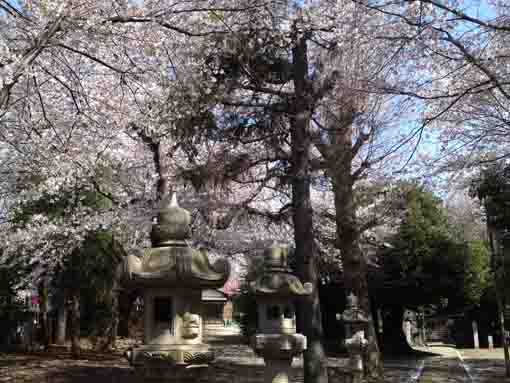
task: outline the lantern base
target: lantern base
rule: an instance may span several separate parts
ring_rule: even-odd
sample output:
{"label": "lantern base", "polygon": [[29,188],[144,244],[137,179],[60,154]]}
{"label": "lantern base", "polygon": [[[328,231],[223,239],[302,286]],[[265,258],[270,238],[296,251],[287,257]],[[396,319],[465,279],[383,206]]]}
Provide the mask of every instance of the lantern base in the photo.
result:
{"label": "lantern base", "polygon": [[208,365],[214,358],[214,354],[209,345],[203,344],[192,345],[186,344],[174,345],[146,345],[127,352],[126,355],[131,365],[135,367],[135,373],[146,381],[186,382],[198,382],[206,373]]}
{"label": "lantern base", "polygon": [[293,374],[291,364],[292,366],[292,358],[288,359],[270,359],[264,358],[265,363],[264,378],[264,383],[288,383],[292,382]]}
{"label": "lantern base", "polygon": [[168,366],[140,365],[141,366],[136,366],[135,373],[140,382],[169,383],[192,383],[207,382],[209,365],[194,365],[188,366],[180,365]]}
{"label": "lantern base", "polygon": [[126,353],[127,358],[133,366],[152,364],[161,365],[206,365],[214,359],[214,354],[209,345],[205,344],[198,344],[194,345],[186,344],[177,344],[173,345],[145,345],[135,349]]}
{"label": "lantern base", "polygon": [[264,373],[264,383],[288,383],[292,381],[292,370],[291,366],[293,358],[303,352],[306,348],[306,337],[301,334],[255,334],[252,339],[252,346],[257,354],[261,355],[264,359],[266,365]]}

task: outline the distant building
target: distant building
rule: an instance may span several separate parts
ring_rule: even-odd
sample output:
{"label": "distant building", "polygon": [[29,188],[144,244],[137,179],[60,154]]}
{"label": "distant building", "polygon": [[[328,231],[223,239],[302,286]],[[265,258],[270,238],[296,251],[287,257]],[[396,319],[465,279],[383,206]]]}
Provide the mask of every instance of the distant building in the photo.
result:
{"label": "distant building", "polygon": [[224,326],[227,320],[224,315],[225,307],[228,302],[228,296],[223,292],[219,290],[208,289],[202,291],[203,315],[204,326],[206,327]]}
{"label": "distant building", "polygon": [[239,290],[240,284],[239,280],[234,274],[226,283],[223,288],[216,290],[213,289],[203,290],[202,293],[204,331],[211,335],[217,335],[225,332],[225,329],[230,328],[237,327],[233,321],[234,319],[234,312],[232,298],[235,293]]}

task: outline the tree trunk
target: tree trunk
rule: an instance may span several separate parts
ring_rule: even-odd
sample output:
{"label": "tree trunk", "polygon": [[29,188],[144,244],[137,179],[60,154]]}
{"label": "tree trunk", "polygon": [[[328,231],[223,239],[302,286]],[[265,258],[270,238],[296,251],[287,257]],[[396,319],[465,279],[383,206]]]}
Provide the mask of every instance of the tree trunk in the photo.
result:
{"label": "tree trunk", "polygon": [[[489,242],[491,249],[492,256],[491,263],[493,270],[496,275],[495,285],[496,287],[496,296],[499,314],[500,316],[499,321],[502,334],[502,340],[505,358],[505,373],[507,377],[510,377],[510,359],[508,345],[506,341],[505,332],[504,307],[504,295],[506,290],[505,281],[497,277],[499,271],[498,268],[502,267],[503,275],[506,270],[504,269],[505,265],[505,253],[509,250],[504,249],[502,254],[500,254],[501,246],[497,228],[490,224],[489,216],[487,222],[487,228],[489,236]],[[498,264],[497,257],[503,257],[502,265]],[[509,246],[504,240],[503,247]]]}
{"label": "tree trunk", "polygon": [[165,197],[170,194],[170,190],[167,178],[168,172],[168,166],[164,160],[165,154],[161,142],[154,138],[141,127],[135,125],[134,127],[139,136],[149,149],[151,151],[156,174],[158,175],[156,187],[156,199],[159,203],[163,202]]}
{"label": "tree trunk", "polygon": [[505,331],[504,305],[503,299],[500,297],[497,298],[498,302],[499,320],[502,337],[502,343],[504,351],[505,363],[505,375],[506,377],[510,377],[510,358],[508,344],[506,340]]}
{"label": "tree trunk", "polygon": [[112,293],[112,322],[108,336],[108,340],[106,346],[107,348],[116,349],[116,340],[118,331],[119,321],[119,292],[116,288]]}
{"label": "tree trunk", "polygon": [[39,305],[40,317],[41,325],[41,329],[40,340],[43,345],[47,347],[50,342],[50,336],[48,314],[48,290],[44,280],[38,285]]}
{"label": "tree trunk", "polygon": [[118,335],[122,337],[129,337],[131,336],[129,327],[130,319],[133,307],[139,293],[138,291],[121,290],[118,297],[119,322],[118,323]]}
{"label": "tree trunk", "polygon": [[307,337],[308,348],[304,353],[304,383],[328,383],[327,360],[322,342],[323,334],[318,288],[318,273],[316,267],[316,254],[314,242],[311,199],[310,198],[310,149],[311,141],[309,126],[311,114],[310,95],[307,87],[308,73],[307,50],[307,43],[305,37],[299,37],[295,42],[293,53],[295,98],[295,107],[291,122],[292,180],[292,197],[294,232],[296,251],[297,270],[303,281],[313,283],[315,293],[300,305],[300,329]]}
{"label": "tree trunk", "polygon": [[390,306],[384,308],[384,314],[385,312],[384,320],[383,340],[382,347],[385,353],[396,355],[410,354],[413,350],[408,343],[402,327],[404,316],[404,308],[401,306]]}
{"label": "tree trunk", "polygon": [[358,297],[361,307],[368,316],[369,321],[367,332],[368,347],[365,357],[365,365],[367,374],[372,377],[382,376],[382,365],[369,295],[366,260],[362,253],[359,242],[359,233],[357,220],[353,186],[355,181],[352,175],[352,163],[353,159],[352,148],[352,123],[348,120],[345,125],[331,131],[332,139],[328,159],[328,167],[333,183],[336,216],[337,240],[337,246],[340,250],[342,261],[344,282],[346,294],[354,293]]}
{"label": "tree trunk", "polygon": [[67,309],[65,299],[62,301],[57,310],[57,317],[56,340],[56,345],[65,345],[66,341],[67,318]]}
{"label": "tree trunk", "polygon": [[81,352],[80,345],[80,295],[79,290],[74,290],[71,295],[71,352],[74,358],[78,358]]}

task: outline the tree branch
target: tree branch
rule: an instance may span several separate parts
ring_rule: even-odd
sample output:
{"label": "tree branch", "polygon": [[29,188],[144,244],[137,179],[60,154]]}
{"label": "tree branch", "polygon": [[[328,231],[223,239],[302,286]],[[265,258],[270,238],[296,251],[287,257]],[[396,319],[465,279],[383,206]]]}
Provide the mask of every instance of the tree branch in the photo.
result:
{"label": "tree branch", "polygon": [[50,40],[60,28],[61,23],[66,17],[63,11],[53,22],[48,24],[38,39],[34,43],[33,45],[24,52],[20,61],[12,77],[12,80],[4,85],[0,90],[0,110],[7,108],[7,106],[11,90],[25,72],[25,71],[34,61],[38,57],[48,44]]}
{"label": "tree branch", "polygon": [[89,53],[70,47],[64,44],[58,44],[57,46],[61,47],[74,53],[79,54],[91,60],[116,72],[121,74],[125,74],[127,71],[122,70],[113,66],[98,58],[89,54]]}

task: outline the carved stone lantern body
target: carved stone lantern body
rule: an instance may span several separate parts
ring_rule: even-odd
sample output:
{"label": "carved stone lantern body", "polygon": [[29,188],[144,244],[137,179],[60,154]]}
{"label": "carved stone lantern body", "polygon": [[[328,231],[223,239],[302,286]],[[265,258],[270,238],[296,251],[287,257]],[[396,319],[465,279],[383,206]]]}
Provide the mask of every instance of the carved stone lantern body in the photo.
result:
{"label": "carved stone lantern body", "polygon": [[189,236],[190,213],[179,207],[174,194],[170,204],[158,213],[158,222],[153,224],[151,235],[153,247],[144,251],[142,258],[129,255],[123,266],[123,284],[128,288],[141,289],[144,297],[144,342],[142,346],[128,352],[130,362],[145,380],[160,380],[180,382],[195,381],[199,378],[197,373],[203,370],[214,357],[209,345],[202,342],[203,330],[201,295],[202,289],[222,287],[229,275],[230,269],[227,261],[218,261],[212,266],[205,252],[190,248],[186,241]]}
{"label": "carved stone lantern body", "polygon": [[291,366],[293,358],[303,352],[306,348],[306,336],[296,333],[295,299],[311,294],[312,286],[308,283],[303,286],[297,277],[292,274],[287,264],[287,260],[289,252],[288,248],[275,245],[267,250],[265,256],[265,272],[255,281],[250,286],[256,297],[258,312],[258,330],[252,340],[252,346],[258,354],[262,356],[266,364],[265,383],[288,383],[291,375]]}
{"label": "carved stone lantern body", "polygon": [[347,307],[342,316],[346,330],[346,334],[345,345],[348,351],[350,359],[350,370],[352,379],[352,383],[357,383],[362,381],[364,373],[363,356],[365,350],[368,342],[365,338],[365,330],[367,327],[368,319],[363,311],[359,306],[357,297],[351,293],[347,298]]}

